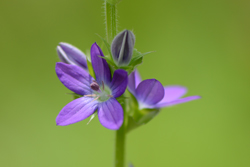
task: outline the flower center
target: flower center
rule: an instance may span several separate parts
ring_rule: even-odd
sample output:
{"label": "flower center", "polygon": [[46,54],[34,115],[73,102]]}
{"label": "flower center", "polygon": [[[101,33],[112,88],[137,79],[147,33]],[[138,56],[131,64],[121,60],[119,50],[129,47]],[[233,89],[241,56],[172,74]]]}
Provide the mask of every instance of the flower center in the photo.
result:
{"label": "flower center", "polygon": [[84,95],[84,96],[91,97],[97,97],[92,101],[97,100],[101,102],[107,101],[110,97],[114,97],[111,95],[111,91],[106,85],[105,87],[103,80],[102,82],[102,86],[101,90],[100,87],[96,81],[93,81],[90,85],[91,89],[94,91],[93,94],[88,95]]}

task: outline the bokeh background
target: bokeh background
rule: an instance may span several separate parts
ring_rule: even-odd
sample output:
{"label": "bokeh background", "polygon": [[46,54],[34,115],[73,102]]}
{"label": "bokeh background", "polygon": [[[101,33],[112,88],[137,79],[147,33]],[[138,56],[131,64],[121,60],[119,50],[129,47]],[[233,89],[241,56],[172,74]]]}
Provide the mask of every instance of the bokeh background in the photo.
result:
{"label": "bokeh background", "polygon": [[[119,23],[119,30],[128,29],[133,30],[136,36],[136,47],[140,52],[157,51],[145,57],[144,62],[138,69],[144,79],[156,78],[165,85],[173,85],[178,84],[188,87],[189,91],[187,95],[201,95],[203,99],[163,109],[159,115],[146,125],[128,134],[127,139],[127,162],[131,162],[137,167],[250,167],[250,161],[250,64],[250,19],[250,1],[246,0],[163,0],[159,1],[143,0],[124,0],[118,5]],[[113,167],[114,145],[114,132],[101,126],[97,118],[87,125],[88,120],[64,127],[55,126],[55,119],[61,108],[72,100],[68,90],[60,83],[55,73],[55,64],[58,60],[55,48],[60,41],[71,43],[84,51],[89,50],[93,42],[102,43],[96,33],[105,36],[104,14],[101,0],[0,0],[0,70],[1,76],[0,89],[0,167],[7,167],[101,167]]]}

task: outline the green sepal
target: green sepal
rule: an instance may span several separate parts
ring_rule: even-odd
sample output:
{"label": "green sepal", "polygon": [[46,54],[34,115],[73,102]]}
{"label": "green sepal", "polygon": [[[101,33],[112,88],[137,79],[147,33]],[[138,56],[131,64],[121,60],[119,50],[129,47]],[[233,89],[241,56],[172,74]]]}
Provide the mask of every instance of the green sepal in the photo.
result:
{"label": "green sepal", "polygon": [[155,116],[159,114],[160,109],[143,109],[141,110],[136,110],[133,115],[129,115],[128,117],[127,132],[128,132],[138,127],[147,123],[152,120]]}
{"label": "green sepal", "polygon": [[85,54],[87,59],[86,58],[87,62],[88,72],[92,77],[95,77],[95,74],[92,66],[91,59],[90,50],[86,50],[86,52],[85,53],[87,54]]}
{"label": "green sepal", "polygon": [[148,54],[153,52],[154,51],[144,53],[140,53],[139,51],[136,50],[138,49],[134,49],[133,54],[133,56],[129,65],[128,66],[124,66],[118,67],[115,65],[112,66],[116,68],[114,69],[123,69],[128,72],[128,75],[136,69],[136,67],[142,63],[143,57],[144,56]]}
{"label": "green sepal", "polygon": [[153,118],[159,113],[159,109],[144,109],[140,110],[138,112],[134,113],[133,117],[136,122],[141,125],[144,124],[148,123]]}
{"label": "green sepal", "polygon": [[142,53],[138,51],[136,50],[138,49],[134,49],[133,54],[133,56],[129,64],[129,66],[131,66],[135,67],[143,62],[142,61],[142,60],[144,56],[150,53],[154,52],[154,51],[143,53]]}
{"label": "green sepal", "polygon": [[131,98],[129,105],[128,121],[127,128],[127,132],[128,132],[136,128],[149,122],[150,121],[159,113],[160,109],[154,108],[156,109],[142,109],[140,110],[138,106],[138,103],[135,97],[131,94],[130,98]]}
{"label": "green sepal", "polygon": [[92,64],[87,58],[87,64],[89,73],[94,79],[95,77],[95,75]]}
{"label": "green sepal", "polygon": [[84,52],[86,57],[86,59],[90,61],[91,60],[90,49],[86,49],[88,50],[84,50],[86,51]]}
{"label": "green sepal", "polygon": [[128,66],[121,68],[123,69],[127,71],[128,71],[129,74],[135,70],[137,66],[141,64],[143,61],[143,57],[148,54],[153,52],[154,51],[143,53],[140,52],[136,49],[134,49],[133,52],[133,56]]}

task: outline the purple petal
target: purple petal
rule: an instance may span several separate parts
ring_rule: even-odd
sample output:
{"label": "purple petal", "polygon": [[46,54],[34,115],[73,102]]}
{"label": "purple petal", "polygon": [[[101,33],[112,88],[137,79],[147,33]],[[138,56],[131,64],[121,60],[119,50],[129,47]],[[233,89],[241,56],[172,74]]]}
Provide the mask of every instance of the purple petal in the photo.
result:
{"label": "purple petal", "polygon": [[135,91],[137,87],[141,81],[141,78],[137,70],[133,71],[128,77],[128,89],[135,97]]}
{"label": "purple petal", "polygon": [[81,67],[74,65],[67,64],[60,62],[58,63],[56,63],[56,72],[59,79],[67,88],[76,93],[82,95],[91,94],[92,92],[92,88],[91,90],[90,85],[94,79],[83,69]]}
{"label": "purple petal", "polygon": [[111,75],[109,67],[105,59],[101,58],[100,56],[104,57],[104,56],[99,46],[95,43],[94,43],[91,48],[91,56],[92,64],[95,74],[97,83],[100,85],[102,85],[102,80],[106,85],[110,85],[111,79]]}
{"label": "purple petal", "polygon": [[94,113],[98,106],[98,102],[93,100],[95,98],[86,97],[82,97],[72,101],[65,106],[60,112],[57,117],[56,120],[57,125],[64,126],[78,122],[85,119]]}
{"label": "purple petal", "polygon": [[135,78],[135,85],[136,89],[137,87],[142,80],[141,81],[141,77],[138,71],[139,70],[135,70],[134,72]]}
{"label": "purple petal", "polygon": [[148,79],[141,82],[136,89],[136,96],[138,100],[142,103],[146,104],[147,105],[153,105],[159,102],[164,96],[164,89],[162,85],[158,80],[154,79]]}
{"label": "purple petal", "polygon": [[164,87],[165,94],[163,98],[159,103],[163,103],[170,102],[176,100],[180,98],[184,95],[186,94],[187,90],[185,87],[179,86],[168,86]]}
{"label": "purple petal", "polygon": [[110,98],[110,99],[102,103],[100,103],[98,111],[98,116],[101,124],[105,127],[112,130],[116,130],[119,129],[123,122],[123,110],[119,102],[114,98]]}
{"label": "purple petal", "polygon": [[112,92],[113,97],[115,98],[121,96],[125,91],[128,83],[128,79],[127,72],[125,70],[119,69],[115,71],[113,77],[112,81],[110,85],[110,88]]}
{"label": "purple petal", "polygon": [[61,42],[61,44],[60,42],[58,47],[57,45],[57,52],[59,57],[62,62],[69,64],[77,65],[85,69],[86,70],[88,69],[87,64],[87,62],[85,54],[77,48],[67,43],[65,43]]}
{"label": "purple petal", "polygon": [[190,96],[188,97],[182,98],[174,101],[163,103],[156,104],[155,107],[158,108],[166,107],[178,104],[183,103],[194,100],[202,98],[199,96]]}

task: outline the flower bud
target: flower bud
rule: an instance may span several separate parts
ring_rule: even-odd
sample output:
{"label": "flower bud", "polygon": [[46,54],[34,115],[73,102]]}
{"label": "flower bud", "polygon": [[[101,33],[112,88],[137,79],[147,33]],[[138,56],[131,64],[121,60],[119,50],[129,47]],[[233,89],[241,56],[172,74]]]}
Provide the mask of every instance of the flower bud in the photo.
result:
{"label": "flower bud", "polygon": [[106,2],[111,3],[109,4],[114,5],[120,2],[122,0],[106,0]]}
{"label": "flower bud", "polygon": [[69,64],[71,64],[79,66],[86,70],[88,69],[87,66],[87,62],[85,54],[77,48],[67,43],[61,43],[63,42],[59,43],[59,46],[57,46],[57,51],[60,61]]}
{"label": "flower bud", "polygon": [[135,42],[135,38],[134,34],[130,31],[128,30],[124,30],[117,35],[112,42],[111,47],[112,56],[115,62],[118,66],[125,66],[129,64],[133,54],[133,50]]}

